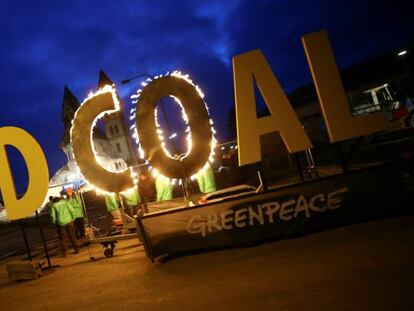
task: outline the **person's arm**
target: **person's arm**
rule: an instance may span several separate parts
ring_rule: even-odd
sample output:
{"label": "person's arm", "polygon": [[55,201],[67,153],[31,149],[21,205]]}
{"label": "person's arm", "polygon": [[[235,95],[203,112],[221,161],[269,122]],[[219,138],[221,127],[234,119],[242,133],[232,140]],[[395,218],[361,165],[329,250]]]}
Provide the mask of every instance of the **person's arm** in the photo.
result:
{"label": "person's arm", "polygon": [[50,214],[51,216],[51,220],[53,224],[56,224],[56,212],[55,207],[56,206],[52,205]]}
{"label": "person's arm", "polygon": [[113,194],[113,198],[114,204],[118,210],[119,206],[120,208],[120,203],[118,199],[118,196],[115,194]]}

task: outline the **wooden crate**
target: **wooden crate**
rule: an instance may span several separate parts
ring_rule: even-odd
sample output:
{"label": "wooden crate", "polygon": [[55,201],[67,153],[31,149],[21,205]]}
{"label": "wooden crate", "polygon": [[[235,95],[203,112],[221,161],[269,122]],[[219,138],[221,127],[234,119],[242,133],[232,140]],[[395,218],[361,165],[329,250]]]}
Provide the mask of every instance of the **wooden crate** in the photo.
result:
{"label": "wooden crate", "polygon": [[6,264],[6,268],[8,275],[9,279],[14,280],[31,280],[36,279],[42,275],[41,268],[41,264],[37,261],[12,261]]}

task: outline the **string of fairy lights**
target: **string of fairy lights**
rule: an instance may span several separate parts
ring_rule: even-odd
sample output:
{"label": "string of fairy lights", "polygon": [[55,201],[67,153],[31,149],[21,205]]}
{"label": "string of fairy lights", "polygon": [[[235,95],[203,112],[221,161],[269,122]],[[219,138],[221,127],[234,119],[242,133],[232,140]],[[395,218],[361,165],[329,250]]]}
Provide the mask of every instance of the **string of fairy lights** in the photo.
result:
{"label": "string of fairy lights", "polygon": [[[183,159],[190,154],[193,146],[192,141],[191,130],[186,112],[178,97],[171,96],[181,109],[181,115],[186,127],[185,132],[186,136],[187,148],[186,152],[178,159],[171,155],[166,146],[165,140],[165,136],[158,120],[158,107],[154,111],[154,115],[156,127],[157,135],[165,154],[172,159],[179,161]],[[95,97],[106,93],[110,93],[112,97],[114,105],[114,109],[105,111],[96,116],[91,127],[90,136],[90,141],[95,159],[97,161],[97,153],[93,141],[93,129],[101,118],[107,115],[121,110],[121,105],[114,84],[103,86],[95,92],[90,91],[87,97],[82,101],[81,106],[88,101]],[[183,74],[179,71],[166,72],[164,75],[161,74],[152,78],[148,78],[141,83],[141,87],[135,94],[131,95],[131,103],[133,106],[130,110],[130,114],[129,119],[135,121],[136,116],[136,107],[143,88],[155,80],[165,76],[173,76],[177,78],[182,79],[193,86],[202,99],[208,113],[210,115],[208,107],[204,99],[204,94],[199,86],[190,79],[188,74]],[[137,145],[139,157],[144,160],[149,167],[153,176],[160,179],[166,183],[177,184],[181,184],[181,179],[171,179],[160,174],[156,168],[151,167],[145,158],[145,154],[140,143],[139,135],[136,126],[135,122],[130,127],[133,139]],[[214,161],[215,150],[217,143],[215,136],[214,121],[210,117],[209,119],[211,130],[213,134],[211,142],[209,159],[199,171],[190,177],[191,180],[196,179],[198,174],[203,173],[206,168]],[[132,166],[121,171],[119,170],[114,171],[107,168],[103,168],[109,171],[115,173],[123,172],[129,169],[134,185],[139,183],[137,171],[136,173]],[[97,193],[102,194],[112,193],[97,187],[83,176],[88,184],[94,187]],[[79,109],[75,112],[70,133],[72,143],[72,138],[73,122],[76,118]],[[81,173],[78,164],[74,155],[74,161],[77,168]],[[128,192],[134,190],[131,188],[122,193]]]}
{"label": "string of fairy lights", "polygon": [[[158,106],[154,111],[154,115],[158,139],[159,139],[164,152],[169,158],[177,160],[182,160],[190,154],[192,149],[192,142],[191,131],[188,120],[188,117],[182,104],[177,97],[170,95],[170,96],[179,106],[181,110],[181,115],[186,128],[185,131],[187,147],[186,152],[178,159],[174,158],[166,147],[165,136],[158,119]],[[135,94],[131,95],[131,103],[133,106],[130,110],[130,120],[135,120],[136,116],[136,105],[142,92],[142,89],[155,80],[167,76],[172,76],[184,80],[193,86],[202,99],[208,113],[210,115],[208,106],[204,99],[205,96],[200,87],[190,79],[189,75],[176,70],[171,72],[168,71],[164,74],[157,75],[152,78],[149,77],[141,83],[141,88],[139,88]],[[205,169],[209,166],[209,162],[214,163],[215,148],[217,144],[217,141],[215,137],[216,132],[214,128],[214,122],[210,117],[209,121],[211,126],[211,130],[213,134],[209,158],[208,162],[201,168],[199,172],[191,176],[190,179],[192,180],[196,179],[198,174],[203,173]],[[145,154],[140,142],[139,136],[135,122],[131,126],[132,135],[138,147],[138,153],[141,159],[145,160]],[[177,179],[170,179],[167,177],[162,175],[154,168],[150,167],[152,174],[156,177],[169,180],[173,185],[177,183]],[[134,177],[134,184],[138,183],[136,176]],[[178,180],[179,185],[182,180]]]}
{"label": "string of fairy lights", "polygon": [[[111,94],[112,99],[114,104],[114,110],[107,110],[102,112],[96,116],[91,126],[90,135],[90,143],[94,156],[95,161],[100,162],[97,161],[98,157],[98,153],[93,142],[93,130],[100,119],[107,115],[121,110],[121,104],[118,98],[115,86],[114,84],[110,85],[108,84],[98,89],[96,92],[90,91],[85,99],[81,102],[80,106],[84,105],[88,101],[97,96],[107,93]],[[96,186],[82,174],[82,172],[76,160],[76,155],[72,152],[74,156],[73,157],[76,168],[80,173],[87,183],[92,186],[95,190],[97,194],[102,194],[113,193],[103,190]],[[80,109],[78,109],[75,113],[73,118],[71,127],[70,132],[71,145],[73,145],[72,141],[73,139],[73,124],[75,120]],[[119,173],[128,170],[127,168],[120,170],[112,170],[106,166],[105,169],[113,173]],[[129,189],[125,191],[127,192],[134,189]]]}

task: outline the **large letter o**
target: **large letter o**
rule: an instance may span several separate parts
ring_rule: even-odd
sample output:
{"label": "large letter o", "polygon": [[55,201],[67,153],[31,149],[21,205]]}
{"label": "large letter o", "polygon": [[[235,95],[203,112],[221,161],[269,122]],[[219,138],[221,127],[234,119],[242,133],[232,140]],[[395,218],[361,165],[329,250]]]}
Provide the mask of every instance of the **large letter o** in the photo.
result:
{"label": "large letter o", "polygon": [[[140,140],[141,146],[149,163],[162,174],[170,178],[182,178],[189,177],[197,173],[201,169],[209,159],[213,137],[209,116],[206,106],[203,99],[198,92],[194,85],[184,79],[174,76],[165,76],[151,81],[142,91],[137,103],[136,124]],[[155,111],[157,103],[161,98],[167,96],[175,96],[180,102],[188,117],[188,125],[191,131],[192,145],[186,156],[180,159],[175,159],[167,155],[163,149],[160,140],[156,131]]]}

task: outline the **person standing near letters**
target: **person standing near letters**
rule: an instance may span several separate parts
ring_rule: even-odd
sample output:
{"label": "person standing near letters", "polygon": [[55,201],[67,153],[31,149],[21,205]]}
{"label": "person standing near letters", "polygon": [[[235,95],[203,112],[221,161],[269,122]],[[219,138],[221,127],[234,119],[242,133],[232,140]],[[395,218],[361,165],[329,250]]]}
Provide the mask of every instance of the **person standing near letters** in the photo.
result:
{"label": "person standing near letters", "polygon": [[138,205],[141,201],[138,191],[138,187],[134,186],[135,187],[122,193],[122,196],[124,200],[126,207],[125,209],[127,214],[132,217],[137,213]]}
{"label": "person standing near letters", "polygon": [[112,219],[113,220],[108,219],[108,224],[112,222],[113,225],[117,225],[122,224],[122,220],[120,211],[119,210],[119,204],[120,204],[115,193],[106,193],[105,196],[105,202],[106,208]]}
{"label": "person standing near letters", "polygon": [[216,187],[214,173],[210,165],[208,165],[200,171],[197,175],[197,179],[199,187],[200,193],[205,194],[216,191]]}
{"label": "person standing near letters", "polygon": [[157,194],[156,189],[154,177],[150,174],[146,168],[145,168],[140,172],[138,186],[139,194],[143,203],[155,202],[157,198]]}
{"label": "person standing near letters", "polygon": [[68,236],[76,254],[79,250],[75,233],[74,224],[75,214],[74,210],[72,206],[67,199],[58,198],[54,198],[54,203],[51,210],[51,217],[52,223],[57,225],[60,233],[62,255],[65,256],[67,255],[67,244]]}
{"label": "person standing near letters", "polygon": [[167,178],[161,175],[158,175],[155,182],[157,197],[157,201],[160,202],[158,201],[172,200],[173,198],[173,191],[171,183],[169,178]]}
{"label": "person standing near letters", "polygon": [[72,188],[68,188],[67,191],[68,199],[69,197],[68,202],[72,205],[74,212],[75,216],[74,214],[75,219],[74,220],[75,232],[78,239],[84,238],[85,236],[85,228],[84,213],[81,201],[78,195],[74,192]]}

